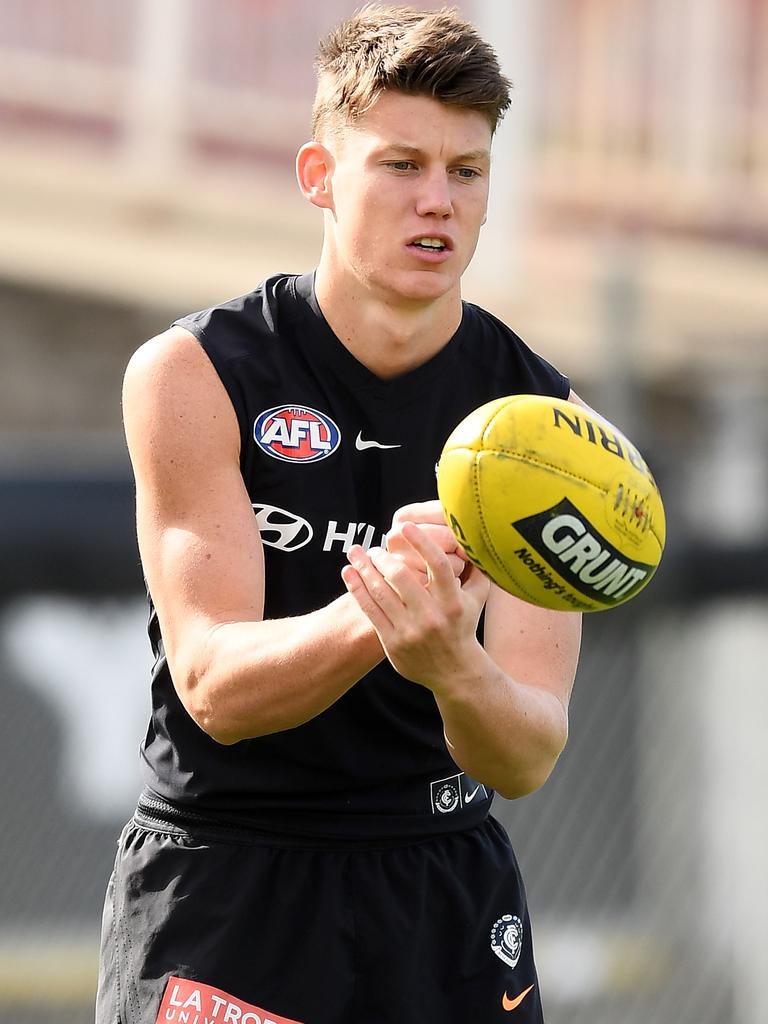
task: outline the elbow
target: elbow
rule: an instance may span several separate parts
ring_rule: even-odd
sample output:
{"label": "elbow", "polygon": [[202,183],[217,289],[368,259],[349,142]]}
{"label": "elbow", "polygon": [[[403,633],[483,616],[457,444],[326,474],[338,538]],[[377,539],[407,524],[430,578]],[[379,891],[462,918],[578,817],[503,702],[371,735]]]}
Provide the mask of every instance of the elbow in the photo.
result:
{"label": "elbow", "polygon": [[532,794],[542,787],[549,778],[555,766],[557,759],[549,762],[539,764],[534,767],[527,767],[526,770],[517,772],[512,778],[505,780],[503,784],[497,787],[496,792],[506,800],[516,800]]}
{"label": "elbow", "polygon": [[190,717],[202,732],[222,746],[231,746],[244,738],[232,716],[227,710],[227,703],[220,689],[207,673],[201,673],[191,669],[178,676],[173,676],[176,690],[184,708]]}
{"label": "elbow", "polygon": [[225,746],[231,746],[244,738],[231,720],[217,708],[216,702],[209,699],[202,699],[200,694],[196,694],[196,699],[185,702],[185,706],[190,716],[198,727],[209,737],[219,744]]}
{"label": "elbow", "polygon": [[230,723],[226,723],[216,716],[208,715],[210,716],[203,716],[195,717],[196,724],[212,739],[218,744],[224,746],[231,746],[238,742],[244,738]]}
{"label": "elbow", "polygon": [[530,795],[542,787],[547,781],[552,773],[567,742],[568,731],[567,717],[563,719],[562,726],[547,736],[546,741],[542,741],[538,746],[536,752],[527,759],[525,764],[518,767],[500,786],[496,787],[496,792],[505,799],[514,800]]}

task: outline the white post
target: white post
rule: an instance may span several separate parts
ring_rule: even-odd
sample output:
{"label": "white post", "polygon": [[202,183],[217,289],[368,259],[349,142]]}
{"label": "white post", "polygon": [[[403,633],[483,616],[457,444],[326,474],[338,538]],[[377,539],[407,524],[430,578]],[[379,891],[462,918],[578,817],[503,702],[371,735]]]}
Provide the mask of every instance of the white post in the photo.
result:
{"label": "white post", "polygon": [[701,789],[706,827],[701,847],[705,865],[705,919],[722,931],[727,943],[727,959],[723,964],[723,975],[732,978],[736,1024],[754,1024],[765,1019],[765,983],[768,964],[768,799],[768,759],[766,755],[766,733],[768,729],[768,674],[764,657],[768,644],[768,601],[725,604],[713,609],[698,631],[705,673],[699,681],[708,756]]}
{"label": "white post", "polygon": [[716,186],[721,175],[723,159],[728,150],[729,114],[729,86],[733,79],[730,64],[735,57],[733,50],[733,22],[739,15],[740,6],[728,0],[686,0],[685,46],[681,48],[678,42],[678,71],[676,84],[679,100],[678,110],[681,169],[689,179],[707,189]]}
{"label": "white post", "polygon": [[136,61],[134,77],[126,108],[126,134],[124,152],[131,170],[141,180],[161,181],[174,177],[183,164],[184,135],[182,106],[186,67],[187,29],[192,6],[183,0],[139,0],[137,18]]}
{"label": "white post", "polygon": [[765,755],[765,739],[768,728],[768,682],[764,656],[768,645],[768,598],[757,599],[723,600],[700,611],[668,613],[647,636],[643,671],[647,681],[638,732],[643,741],[638,784],[639,795],[638,845],[642,870],[637,908],[659,948],[675,955],[675,982],[668,994],[675,1012],[657,1019],[691,1022],[721,1020],[710,1014],[715,1006],[733,1005],[730,1024],[765,1024],[765,971],[768,964],[768,929],[765,924],[768,901],[768,759]]}
{"label": "white post", "polygon": [[532,55],[536,52],[537,6],[542,0],[478,0],[473,20],[480,33],[497,51],[503,71],[513,82],[513,102],[494,139],[488,220],[482,231],[478,250],[465,278],[468,293],[477,292],[480,297],[496,295],[508,300],[515,296],[521,272],[521,252],[530,202],[528,185],[531,172],[531,154],[536,96],[536,68]]}
{"label": "white post", "polygon": [[[753,174],[753,185],[756,193],[768,196],[768,60],[762,59],[759,71],[758,100],[749,130],[754,139],[757,165]],[[755,24],[755,30],[759,35],[759,53],[768,54],[768,4],[758,7]]]}

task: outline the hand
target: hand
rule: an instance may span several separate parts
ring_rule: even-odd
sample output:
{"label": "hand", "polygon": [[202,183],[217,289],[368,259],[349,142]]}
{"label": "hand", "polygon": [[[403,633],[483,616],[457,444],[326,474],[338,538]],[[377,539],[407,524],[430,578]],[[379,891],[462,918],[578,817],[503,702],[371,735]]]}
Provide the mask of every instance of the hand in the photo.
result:
{"label": "hand", "polygon": [[399,557],[415,572],[419,573],[423,584],[427,584],[427,566],[422,556],[403,536],[402,529],[405,523],[416,523],[426,536],[430,537],[440,550],[448,556],[448,561],[455,576],[460,577],[466,568],[467,562],[466,556],[446,522],[442,507],[438,499],[404,506],[394,513],[392,527],[386,537],[386,548],[388,552]]}
{"label": "hand", "polygon": [[[375,629],[387,657],[400,674],[437,692],[459,678],[466,680],[481,650],[476,637],[477,622],[489,592],[489,580],[475,567],[465,561],[462,574],[457,577],[447,553],[443,551],[423,525],[405,522],[398,528],[398,535],[414,550],[407,558],[377,547],[367,552],[360,546],[353,546],[348,553],[349,563],[341,572],[344,584]],[[426,569],[427,583],[422,582],[422,571],[411,567],[416,555]]]}

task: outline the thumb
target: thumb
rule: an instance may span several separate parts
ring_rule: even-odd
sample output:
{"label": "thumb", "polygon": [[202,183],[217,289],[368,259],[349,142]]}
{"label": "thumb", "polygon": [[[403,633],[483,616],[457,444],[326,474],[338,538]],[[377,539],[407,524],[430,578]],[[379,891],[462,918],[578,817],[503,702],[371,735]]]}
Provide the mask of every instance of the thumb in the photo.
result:
{"label": "thumb", "polygon": [[460,578],[462,591],[477,599],[480,603],[484,603],[487,599],[490,589],[490,580],[478,567],[468,561]]}

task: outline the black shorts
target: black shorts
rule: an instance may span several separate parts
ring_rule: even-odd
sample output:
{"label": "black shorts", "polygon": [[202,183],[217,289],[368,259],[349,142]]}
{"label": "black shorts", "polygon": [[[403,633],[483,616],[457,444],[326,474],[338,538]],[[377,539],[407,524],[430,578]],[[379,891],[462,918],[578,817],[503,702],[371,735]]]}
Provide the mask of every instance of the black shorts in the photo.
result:
{"label": "black shorts", "polygon": [[512,849],[503,827],[491,818],[471,830],[409,843],[311,847],[241,835],[222,836],[129,823],[122,834],[105,904],[96,1024],[433,1024],[540,1024],[543,1020],[524,890]]}

